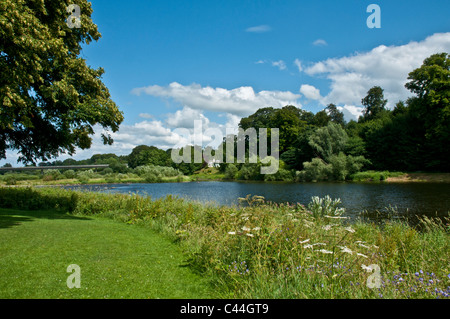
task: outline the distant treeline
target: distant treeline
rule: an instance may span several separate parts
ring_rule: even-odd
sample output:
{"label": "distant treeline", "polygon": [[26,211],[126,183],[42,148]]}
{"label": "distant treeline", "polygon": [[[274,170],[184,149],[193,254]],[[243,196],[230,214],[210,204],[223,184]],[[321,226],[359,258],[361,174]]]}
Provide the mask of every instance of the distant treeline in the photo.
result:
{"label": "distant treeline", "polygon": [[[262,108],[248,117],[241,119],[239,126],[244,130],[251,128],[279,128],[280,169],[277,174],[262,176],[259,171],[260,164],[223,163],[218,165],[219,170],[228,179],[257,180],[294,180],[298,181],[321,180],[346,180],[363,170],[392,171],[429,171],[450,172],[450,61],[448,53],[434,54],[426,59],[421,67],[410,73],[405,87],[415,95],[404,101],[395,101],[395,106],[387,107],[389,101],[384,98],[384,90],[378,86],[372,87],[361,101],[365,109],[357,121],[353,120],[347,123],[341,110],[334,104],[330,104],[323,110],[315,114],[290,105],[278,109],[271,107]],[[174,163],[171,159],[171,150],[162,150],[152,146],[141,145],[134,148],[130,154],[125,156],[118,156],[114,154],[97,154],[86,160],[77,161],[73,159],[43,163],[38,165],[72,165],[109,164],[112,172],[123,173],[140,166],[150,165],[171,167],[178,170],[185,175],[190,175],[207,166],[207,162],[199,163]]]}

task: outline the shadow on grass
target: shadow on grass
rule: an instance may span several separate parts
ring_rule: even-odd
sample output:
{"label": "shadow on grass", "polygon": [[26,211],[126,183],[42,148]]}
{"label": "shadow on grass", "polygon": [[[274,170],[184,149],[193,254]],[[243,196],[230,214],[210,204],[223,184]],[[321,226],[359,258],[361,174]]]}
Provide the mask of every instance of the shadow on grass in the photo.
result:
{"label": "shadow on grass", "polygon": [[37,219],[48,219],[52,220],[59,219],[84,220],[91,220],[90,218],[71,215],[70,214],[55,210],[28,210],[6,209],[0,208],[0,228],[10,228],[15,226],[19,226],[25,222],[31,222]]}

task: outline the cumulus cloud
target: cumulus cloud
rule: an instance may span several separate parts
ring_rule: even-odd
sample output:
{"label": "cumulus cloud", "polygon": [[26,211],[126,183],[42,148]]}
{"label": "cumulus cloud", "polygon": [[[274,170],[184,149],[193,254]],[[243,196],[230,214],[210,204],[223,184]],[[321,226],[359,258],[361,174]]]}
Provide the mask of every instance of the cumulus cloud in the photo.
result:
{"label": "cumulus cloud", "polygon": [[351,56],[339,58],[332,58],[318,62],[305,69],[306,73],[311,76],[325,76],[331,81],[330,92],[324,99],[323,103],[329,103],[353,105],[361,105],[361,100],[370,88],[377,85],[384,89],[385,96],[389,101],[391,106],[400,100],[404,100],[412,94],[404,87],[409,73],[422,65],[424,59],[433,54],[443,52],[450,52],[450,33],[440,33],[427,37],[424,41],[414,42],[399,46],[387,46],[381,45],[368,52],[358,53]]}
{"label": "cumulus cloud", "polygon": [[133,89],[132,93],[137,95],[146,94],[153,96],[165,98],[170,98],[186,107],[194,110],[211,111],[228,113],[242,117],[255,113],[259,108],[271,106],[276,108],[291,104],[300,107],[301,105],[298,100],[301,96],[288,91],[265,91],[255,92],[252,87],[246,86],[230,90],[222,88],[203,87],[197,84],[185,85],[174,82],[167,86],[152,85],[147,87]]}
{"label": "cumulus cloud", "polygon": [[301,86],[300,91],[307,99],[314,100],[319,100],[322,98],[320,92],[320,90],[311,85],[305,84]]}
{"label": "cumulus cloud", "polygon": [[167,123],[170,127],[181,127],[190,129],[194,127],[194,121],[198,120],[202,121],[202,125],[208,126],[210,122],[208,118],[202,114],[199,110],[195,110],[185,106],[182,110],[179,110],[174,113],[168,114]]}
{"label": "cumulus cloud", "polygon": [[272,28],[268,25],[260,25],[256,26],[250,27],[246,29],[246,32],[255,33],[262,33],[271,31]]}

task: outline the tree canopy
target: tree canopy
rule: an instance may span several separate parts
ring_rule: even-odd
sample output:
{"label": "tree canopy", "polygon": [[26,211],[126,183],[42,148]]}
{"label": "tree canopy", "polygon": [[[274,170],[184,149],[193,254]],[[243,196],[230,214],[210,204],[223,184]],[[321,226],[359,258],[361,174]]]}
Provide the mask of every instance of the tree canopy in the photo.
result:
{"label": "tree canopy", "polygon": [[[101,35],[91,18],[92,11],[91,4],[85,0],[74,1],[81,8],[80,27],[69,28],[66,21],[69,16],[67,10],[68,2],[61,0],[1,0],[0,6],[0,158],[5,158],[7,149],[19,151],[21,155],[19,160],[25,163],[33,163],[38,159],[45,161],[63,152],[74,153],[76,147],[83,149],[91,147],[95,124],[100,126],[106,131],[117,132],[124,116],[111,99],[108,89],[102,82],[101,78],[104,72],[102,68],[92,69],[80,55],[83,45],[99,39]],[[105,144],[111,144],[113,141],[109,133],[103,133],[102,137]]]}

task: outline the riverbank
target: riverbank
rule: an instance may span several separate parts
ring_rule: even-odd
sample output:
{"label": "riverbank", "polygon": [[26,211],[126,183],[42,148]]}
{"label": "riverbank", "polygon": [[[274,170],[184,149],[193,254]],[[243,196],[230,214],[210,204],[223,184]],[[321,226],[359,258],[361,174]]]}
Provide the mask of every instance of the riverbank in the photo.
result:
{"label": "riverbank", "polygon": [[433,218],[422,218],[420,227],[414,228],[396,220],[388,220],[381,225],[361,221],[349,224],[338,207],[339,203],[329,198],[315,199],[310,203],[298,204],[276,204],[265,202],[264,198],[257,196],[242,198],[247,205],[236,207],[208,205],[169,196],[154,200],[136,195],[78,192],[52,188],[33,189],[15,188],[0,188],[0,206],[25,210],[48,209],[69,212],[72,216],[109,218],[116,221],[150,228],[178,245],[184,252],[189,266],[215,283],[219,298],[281,299],[294,298],[354,298],[423,299],[448,298],[450,291],[450,259],[448,223]]}
{"label": "riverbank", "polygon": [[450,183],[450,173],[405,173],[404,175],[393,177],[387,177],[386,182],[404,183],[413,182],[420,182],[443,183]]}
{"label": "riverbank", "polygon": [[[22,176],[22,178],[11,183],[6,179],[0,179],[0,186],[53,186],[86,185],[119,184],[144,183],[178,183],[211,181],[250,182],[253,180],[245,180],[227,179],[223,174],[216,171],[212,172],[202,171],[188,176],[164,177],[154,181],[150,181],[135,175],[129,176],[126,174],[115,174],[118,176],[100,177],[92,178],[81,181],[75,178],[65,178],[53,180],[38,178],[27,179]],[[450,173],[430,173],[414,172],[410,173],[381,171],[365,171],[353,175],[351,180],[346,182],[374,182],[397,183],[450,183]],[[293,181],[284,181],[288,183],[304,183]],[[257,182],[266,182],[257,180]]]}

